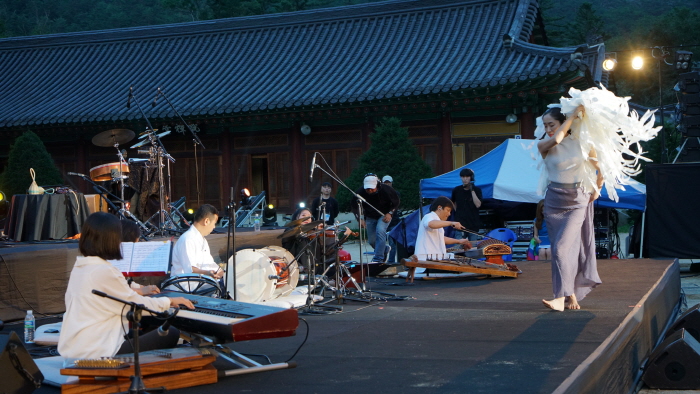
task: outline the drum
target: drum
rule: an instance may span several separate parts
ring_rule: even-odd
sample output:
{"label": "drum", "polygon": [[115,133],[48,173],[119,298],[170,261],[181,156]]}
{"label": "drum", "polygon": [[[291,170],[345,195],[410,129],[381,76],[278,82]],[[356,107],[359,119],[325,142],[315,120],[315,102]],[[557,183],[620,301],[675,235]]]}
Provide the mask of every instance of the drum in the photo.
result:
{"label": "drum", "polygon": [[161,288],[173,291],[196,295],[220,298],[222,293],[222,289],[218,281],[211,276],[200,274],[182,274],[180,275],[172,276],[161,283]]}
{"label": "drum", "polygon": [[[243,302],[263,302],[273,299],[277,283],[277,271],[275,267],[268,256],[258,250],[250,249],[244,249],[236,252],[236,279],[235,283],[236,295],[236,300]],[[231,264],[232,257],[229,261]]]}
{"label": "drum", "polygon": [[[118,178],[118,174],[120,167],[120,162],[115,162],[94,167],[90,169],[90,177],[93,181],[97,182],[102,181],[109,181],[114,178]],[[129,172],[129,166],[126,164],[121,164],[121,168],[122,176],[126,179]],[[113,169],[117,175],[113,177],[112,173]]]}
{"label": "drum", "polygon": [[282,297],[288,295],[296,288],[299,277],[299,265],[294,262],[294,256],[286,249],[282,247],[273,245],[260,249],[255,250],[262,253],[268,257],[275,268],[278,278],[273,297],[274,298]]}

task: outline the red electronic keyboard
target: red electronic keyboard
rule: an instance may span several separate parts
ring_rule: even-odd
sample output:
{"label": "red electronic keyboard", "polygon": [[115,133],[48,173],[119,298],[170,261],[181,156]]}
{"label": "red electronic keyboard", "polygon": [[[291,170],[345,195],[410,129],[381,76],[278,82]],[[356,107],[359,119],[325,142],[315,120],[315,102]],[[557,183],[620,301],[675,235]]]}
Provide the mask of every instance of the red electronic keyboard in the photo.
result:
{"label": "red electronic keyboard", "polygon": [[173,321],[172,325],[183,331],[213,337],[217,343],[223,343],[272,338],[286,337],[295,335],[298,324],[298,315],[297,310],[279,308],[223,299],[200,296],[176,292],[165,291],[153,297],[169,296],[187,298],[195,304],[195,310],[181,308]]}

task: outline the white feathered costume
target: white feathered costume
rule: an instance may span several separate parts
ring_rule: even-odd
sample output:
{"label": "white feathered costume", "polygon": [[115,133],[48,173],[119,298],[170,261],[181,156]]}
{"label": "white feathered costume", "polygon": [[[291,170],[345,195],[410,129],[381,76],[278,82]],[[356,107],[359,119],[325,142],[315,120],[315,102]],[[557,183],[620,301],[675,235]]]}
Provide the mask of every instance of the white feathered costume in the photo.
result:
{"label": "white feathered costume", "polygon": [[[560,104],[552,104],[548,107],[561,107],[561,112],[568,117],[575,116],[575,112],[579,105],[584,105],[586,115],[581,119],[575,119],[571,126],[571,134],[568,138],[580,139],[581,155],[588,159],[590,150],[595,148],[599,167],[606,181],[605,185],[609,198],[617,202],[618,196],[615,189],[625,190],[623,185],[628,184],[631,176],[637,175],[640,171],[640,160],[652,161],[644,156],[640,142],[650,140],[656,136],[662,126],[654,127],[653,111],[648,111],[640,118],[635,110],[630,111],[628,104],[629,97],[620,98],[604,88],[592,88],[582,91],[571,87],[569,91],[570,98],[560,98]],[[583,185],[588,192],[596,188],[596,171],[593,165],[587,165]],[[547,170],[542,161],[538,164],[542,169],[539,194],[544,194],[548,180]],[[546,134],[541,116],[536,121],[535,138],[549,138]]]}

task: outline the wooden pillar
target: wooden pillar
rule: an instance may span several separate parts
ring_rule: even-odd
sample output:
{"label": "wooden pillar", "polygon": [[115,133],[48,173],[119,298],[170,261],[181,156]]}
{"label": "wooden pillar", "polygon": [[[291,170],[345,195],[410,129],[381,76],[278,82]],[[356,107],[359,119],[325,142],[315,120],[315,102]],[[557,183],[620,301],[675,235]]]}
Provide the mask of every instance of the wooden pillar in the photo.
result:
{"label": "wooden pillar", "polygon": [[362,135],[361,137],[362,139],[363,153],[370,149],[371,141],[370,135],[374,132],[375,125],[373,117],[367,117],[365,123],[362,128]]}
{"label": "wooden pillar", "polygon": [[521,135],[523,139],[534,139],[534,134],[536,126],[535,117],[534,113],[531,111],[521,113],[520,117],[520,121]]}
{"label": "wooden pillar", "polygon": [[[222,196],[222,207],[225,207],[229,202],[231,198],[231,187],[233,187],[233,181],[232,170],[233,164],[231,159],[233,154],[232,145],[232,137],[229,128],[224,128],[220,138],[220,150],[222,154],[222,166],[220,176],[221,176]],[[237,197],[234,190],[234,202]]]}
{"label": "wooden pillar", "polygon": [[300,201],[303,201],[303,180],[305,179],[304,174],[303,165],[305,162],[303,145],[303,141],[300,122],[295,121],[290,130],[291,156],[291,161],[292,165],[291,172],[291,205],[294,209]]}
{"label": "wooden pillar", "polygon": [[439,146],[440,164],[440,173],[444,173],[452,170],[453,164],[452,139],[451,132],[451,116],[449,112],[444,112],[440,120],[439,129],[439,134],[440,142]]}

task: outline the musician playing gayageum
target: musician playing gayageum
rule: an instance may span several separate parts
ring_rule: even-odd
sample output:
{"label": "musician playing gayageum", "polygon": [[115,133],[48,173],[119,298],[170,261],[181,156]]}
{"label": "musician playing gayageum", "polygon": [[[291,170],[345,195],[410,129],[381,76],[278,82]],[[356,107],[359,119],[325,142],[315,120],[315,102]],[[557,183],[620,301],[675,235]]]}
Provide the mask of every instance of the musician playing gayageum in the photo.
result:
{"label": "musician playing gayageum", "polygon": [[418,231],[415,250],[416,256],[420,259],[426,259],[431,256],[437,256],[438,259],[447,254],[446,247],[447,244],[461,244],[466,249],[471,249],[472,246],[468,239],[456,239],[444,236],[444,227],[452,227],[457,230],[465,230],[464,226],[459,222],[447,221],[455,206],[450,199],[444,196],[440,196],[433,201],[430,207],[431,212],[425,215],[421,221]]}
{"label": "musician playing gayageum", "polygon": [[[190,301],[182,297],[171,297],[152,298],[141,296],[129,287],[122,273],[107,260],[112,259],[123,259],[120,248],[121,234],[120,222],[117,217],[103,212],[98,212],[89,216],[82,227],[79,249],[82,256],[78,256],[70,275],[65,297],[66,308],[58,345],[58,351],[64,358],[91,358],[110,357],[117,354],[134,352],[131,341],[125,341],[124,336],[128,329],[125,313],[129,308],[119,302],[93,294],[93,289],[124,300],[144,305],[149,309],[162,312],[173,306],[183,305],[188,308],[195,309]],[[160,336],[156,331],[140,336],[139,343],[141,351],[175,347],[179,338],[179,331],[171,329],[166,336]]]}
{"label": "musician playing gayageum", "polygon": [[224,273],[212,257],[208,243],[205,237],[212,232],[218,219],[218,210],[210,204],[204,204],[198,208],[194,216],[194,222],[188,231],[185,232],[177,241],[173,249],[172,260],[171,276],[193,273],[208,275],[218,279],[223,277]]}

